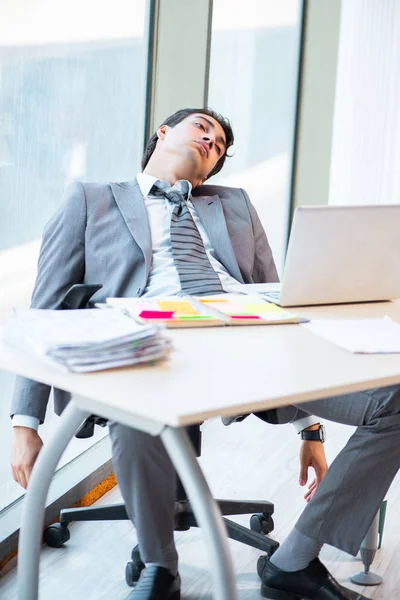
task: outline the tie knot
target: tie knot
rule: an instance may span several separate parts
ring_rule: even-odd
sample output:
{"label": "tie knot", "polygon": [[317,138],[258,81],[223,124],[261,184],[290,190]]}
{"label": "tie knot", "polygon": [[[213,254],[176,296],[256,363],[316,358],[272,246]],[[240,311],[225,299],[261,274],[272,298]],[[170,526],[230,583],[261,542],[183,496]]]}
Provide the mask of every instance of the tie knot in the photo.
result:
{"label": "tie knot", "polygon": [[175,204],[180,204],[184,202],[188,199],[189,195],[189,182],[185,180],[181,180],[177,182],[172,186],[166,181],[158,180],[152,187],[150,191],[151,194],[157,197],[163,196],[167,198],[171,202]]}

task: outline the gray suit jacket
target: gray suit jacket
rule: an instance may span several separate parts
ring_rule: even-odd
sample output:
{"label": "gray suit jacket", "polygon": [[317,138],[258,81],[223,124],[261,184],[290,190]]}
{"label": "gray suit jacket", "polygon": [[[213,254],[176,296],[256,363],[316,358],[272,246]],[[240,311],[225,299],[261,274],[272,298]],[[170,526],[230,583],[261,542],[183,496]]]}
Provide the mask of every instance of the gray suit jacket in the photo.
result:
{"label": "gray suit jacket", "polygon": [[[103,288],[93,297],[94,301],[102,302],[107,297],[133,297],[142,295],[146,287],[152,263],[152,252],[150,228],[143,196],[136,180],[119,183],[73,183],[67,188],[62,204],[45,228],[38,265],[38,270],[31,306],[36,308],[59,309],[67,290],[75,283],[103,283]],[[256,212],[244,190],[219,186],[203,185],[193,190],[192,200],[218,258],[234,278],[243,283],[272,282],[279,280],[267,238]],[[12,405],[12,413],[36,416],[43,423],[50,391],[50,386],[18,376],[16,383]],[[60,415],[71,396],[63,390],[54,390],[55,411]]]}

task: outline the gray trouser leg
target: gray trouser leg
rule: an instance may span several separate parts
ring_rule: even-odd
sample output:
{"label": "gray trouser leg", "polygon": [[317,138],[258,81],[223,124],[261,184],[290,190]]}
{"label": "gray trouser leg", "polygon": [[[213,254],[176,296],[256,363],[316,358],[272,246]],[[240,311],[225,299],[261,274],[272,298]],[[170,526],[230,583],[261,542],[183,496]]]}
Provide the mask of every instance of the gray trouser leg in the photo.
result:
{"label": "gray trouser leg", "polygon": [[300,532],[320,542],[332,545],[355,556],[400,466],[400,386],[393,386],[305,403],[300,405],[305,410],[321,418],[358,427],[346,445],[330,466],[312,501],[308,504],[297,522],[296,527]]}
{"label": "gray trouser leg", "polygon": [[175,475],[174,468],[160,438],[111,421],[109,427],[112,445],[113,463],[123,499],[125,503],[128,515],[136,527],[141,557],[145,563],[155,563],[172,571],[177,572],[178,557],[174,542]]}

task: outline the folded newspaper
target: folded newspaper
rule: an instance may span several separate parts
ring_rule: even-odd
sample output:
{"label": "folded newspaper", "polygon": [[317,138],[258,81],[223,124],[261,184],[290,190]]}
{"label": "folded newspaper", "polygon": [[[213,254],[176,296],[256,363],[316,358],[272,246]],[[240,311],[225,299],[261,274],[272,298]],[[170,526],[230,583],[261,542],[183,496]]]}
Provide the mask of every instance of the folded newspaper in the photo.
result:
{"label": "folded newspaper", "polygon": [[169,341],[163,334],[159,326],[139,324],[116,309],[101,310],[97,309],[67,310],[15,309],[3,324],[1,334],[3,339],[9,343],[31,352],[61,366],[65,370],[80,372],[94,371],[158,360],[166,357],[170,349]]}

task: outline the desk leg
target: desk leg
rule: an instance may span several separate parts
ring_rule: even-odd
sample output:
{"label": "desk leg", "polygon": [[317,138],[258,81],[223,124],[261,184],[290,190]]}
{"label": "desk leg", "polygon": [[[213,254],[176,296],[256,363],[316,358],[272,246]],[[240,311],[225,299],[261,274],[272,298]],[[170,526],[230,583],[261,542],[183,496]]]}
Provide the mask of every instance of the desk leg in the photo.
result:
{"label": "desk leg", "polygon": [[62,454],[78,428],[90,414],[80,410],[71,401],[63,413],[55,433],[47,444],[43,448],[38,457],[31,476],[25,498],[21,529],[19,539],[17,595],[18,600],[38,600],[39,566],[40,551],[44,520],[45,503],[52,478]]}
{"label": "desk leg", "polygon": [[189,497],[198,521],[201,527],[210,555],[210,560],[215,586],[215,599],[220,600],[238,600],[236,586],[226,530],[218,507],[212,496],[203,474],[195,456],[190,442],[185,431],[177,428],[167,427],[161,433],[162,440],[181,479]]}

